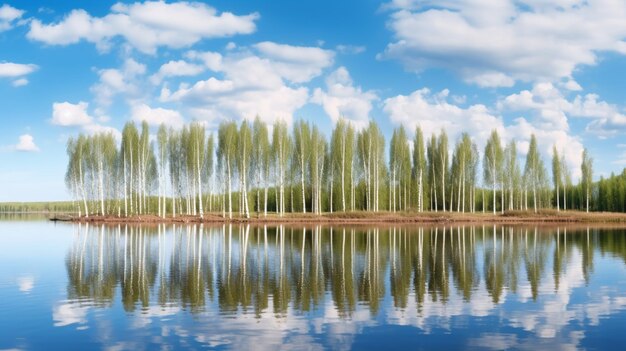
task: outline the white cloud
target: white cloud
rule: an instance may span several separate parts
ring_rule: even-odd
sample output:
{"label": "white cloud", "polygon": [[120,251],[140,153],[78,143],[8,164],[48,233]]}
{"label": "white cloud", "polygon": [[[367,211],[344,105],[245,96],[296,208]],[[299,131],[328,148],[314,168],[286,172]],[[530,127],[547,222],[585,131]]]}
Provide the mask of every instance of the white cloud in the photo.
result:
{"label": "white cloud", "polygon": [[53,108],[52,117],[50,121],[52,124],[64,127],[79,127],[88,134],[93,134],[103,132],[109,132],[119,139],[121,138],[121,133],[116,129],[112,127],[99,124],[95,122],[96,119],[88,113],[89,103],[80,101],[82,102],[75,104],[68,102],[57,102],[53,103]]}
{"label": "white cloud", "polygon": [[19,87],[28,85],[29,82],[28,79],[24,78],[20,78],[12,82],[12,85],[15,87]]}
{"label": "white cloud", "polygon": [[20,64],[8,62],[0,62],[0,77],[14,78],[24,76],[29,74],[35,71],[38,67],[32,64]]}
{"label": "white cloud", "polygon": [[439,134],[442,128],[446,130],[450,140],[456,140],[463,132],[467,132],[474,137],[479,145],[483,145],[494,127],[503,133],[504,127],[502,119],[492,114],[485,105],[479,104],[463,108],[446,101],[448,93],[447,89],[435,95],[427,87],[416,91],[407,96],[399,95],[385,100],[383,110],[389,117],[392,123],[403,125],[411,134],[419,124],[425,135]]}
{"label": "white cloud", "polygon": [[230,51],[225,55],[213,52],[190,52],[185,55],[188,59],[202,62],[212,71],[219,75],[198,81],[191,85],[182,83],[174,92],[165,86],[162,90],[160,100],[167,102],[185,102],[194,117],[202,120],[215,121],[222,119],[252,119],[258,115],[269,124],[278,119],[290,122],[294,112],[305,104],[309,97],[308,89],[300,84],[307,82],[317,76],[333,62],[334,52],[315,47],[303,47],[264,42],[253,46],[251,51],[247,48]]}
{"label": "white cloud", "polygon": [[16,144],[9,148],[12,149],[16,151],[25,152],[36,152],[40,151],[36,144],[35,144],[33,136],[29,134],[24,134],[20,136],[17,144]]}
{"label": "white cloud", "polygon": [[287,45],[270,42],[262,42],[253,46],[258,50],[262,57],[269,59],[276,72],[284,78],[292,82],[299,83],[308,82],[313,78],[320,75],[323,68],[330,66],[333,62],[334,54],[331,50],[326,50],[316,47],[308,47]]}
{"label": "white cloud", "polygon": [[571,77],[577,66],[597,64],[597,52],[626,53],[626,3],[622,1],[606,0],[571,0],[555,2],[524,0],[485,1],[481,0],[442,1],[422,0],[399,0],[386,7],[394,8],[387,25],[396,38],[379,57],[398,59],[411,71],[420,71],[433,67],[441,67],[454,71],[466,81],[485,87],[511,86],[517,81],[551,81]]}
{"label": "white cloud", "polygon": [[170,77],[194,76],[203,72],[204,68],[202,65],[194,64],[181,60],[177,61],[170,61],[164,64],[159,68],[158,72],[152,75],[150,79],[152,83],[156,85],[160,83],[163,79]]}
{"label": "white cloud", "polygon": [[135,49],[145,53],[154,54],[159,46],[177,49],[191,46],[203,39],[225,37],[241,34],[250,34],[256,30],[255,22],[260,16],[256,13],[240,16],[227,12],[218,13],[216,9],[202,3],[194,2],[167,3],[163,1],[148,1],[129,4],[118,3],[112,6],[111,12],[103,17],[94,17],[83,10],[73,10],[60,22],[47,25],[36,19],[31,22],[28,38],[52,45],[64,45],[73,44],[83,40],[96,44],[100,50],[108,50],[115,38],[120,37]]}
{"label": "white cloud", "polygon": [[0,32],[5,31],[12,28],[15,20],[20,19],[24,13],[24,11],[14,8],[7,4],[3,4],[5,5],[0,6]]}
{"label": "white cloud", "polygon": [[336,51],[343,54],[358,54],[362,53],[366,51],[366,47],[365,46],[347,45],[340,44],[335,47]]}
{"label": "white cloud", "polygon": [[124,94],[127,99],[132,99],[143,93],[139,86],[138,78],[146,73],[146,66],[130,58],[125,60],[123,66],[119,69],[103,69],[98,71],[99,81],[91,87],[91,91],[95,94],[95,99],[100,107],[108,107],[112,102],[114,97],[119,94]]}
{"label": "white cloud", "polygon": [[32,73],[38,69],[38,66],[33,64],[21,64],[9,62],[0,62],[0,78],[4,78],[15,79],[12,83],[13,86],[18,87],[28,84],[28,80],[23,77]]}
{"label": "white cloud", "polygon": [[371,91],[362,91],[361,87],[355,87],[349,73],[345,67],[340,67],[326,78],[326,91],[319,88],[314,91],[311,101],[318,104],[322,105],[325,111],[335,124],[341,116],[354,123],[357,128],[361,128],[366,126],[369,120],[369,114],[372,108],[372,102],[378,99],[377,95]]}
{"label": "white cloud", "polygon": [[204,52],[190,51],[185,54],[185,57],[191,60],[197,60],[202,61],[207,68],[212,71],[217,71],[221,70],[222,64],[222,55],[218,53],[214,52]]}
{"label": "white cloud", "polygon": [[169,126],[178,127],[182,126],[184,122],[183,118],[178,111],[161,108],[152,108],[144,104],[140,104],[132,107],[132,120],[139,122],[145,121],[152,126],[158,126],[162,124]]}
{"label": "white cloud", "polygon": [[601,100],[597,94],[576,95],[572,100],[568,100],[559,89],[551,83],[536,83],[531,90],[524,90],[516,94],[511,94],[498,103],[499,109],[505,111],[515,111],[530,112],[533,116],[533,126],[540,129],[557,129],[568,130],[568,116],[592,119],[585,129],[589,132],[602,137],[614,136],[626,132],[626,117],[618,107]]}
{"label": "white cloud", "polygon": [[68,102],[57,103],[53,103],[53,110],[51,122],[52,124],[62,126],[85,126],[93,123],[93,118],[87,113],[88,103],[82,101],[77,104],[73,104]]}
{"label": "white cloud", "polygon": [[499,102],[500,108],[504,110],[517,111],[526,111],[530,110],[534,113],[533,125],[538,128],[567,130],[569,129],[566,111],[571,110],[571,105],[557,88],[550,83],[539,83],[533,86],[532,91],[524,90],[517,94],[513,94],[506,97],[503,101]]}

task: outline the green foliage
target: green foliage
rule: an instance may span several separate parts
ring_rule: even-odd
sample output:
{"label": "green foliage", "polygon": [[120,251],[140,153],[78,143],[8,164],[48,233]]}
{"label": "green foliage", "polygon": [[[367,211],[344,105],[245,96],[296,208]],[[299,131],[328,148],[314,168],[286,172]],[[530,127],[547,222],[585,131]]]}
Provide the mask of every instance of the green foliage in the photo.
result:
{"label": "green foliage", "polygon": [[67,145],[68,162],[64,181],[73,198],[72,209],[82,215],[102,214],[107,215],[203,215],[205,210],[220,211],[231,218],[234,212],[249,218],[251,209],[264,214],[271,210],[282,216],[287,211],[320,214],[325,212],[370,211],[440,211],[474,212],[478,208],[505,211],[528,210],[529,204],[536,212],[556,204],[557,208],[626,211],[626,172],[593,183],[593,161],[586,149],[583,153],[580,184],[573,186],[571,173],[563,155],[553,148],[551,184],[534,135],[530,139],[522,175],[516,141],[510,141],[503,150],[498,132],[494,129],[486,143],[482,160],[484,187],[477,187],[480,158],[476,142],[465,132],[450,146],[446,131],[426,137],[418,126],[411,137],[402,126],[394,130],[387,150],[383,133],[374,120],[358,132],[348,120],[338,119],[329,140],[316,126],[301,120],[295,121],[291,131],[285,122],[278,121],[271,128],[258,117],[252,122],[223,122],[218,127],[216,135],[207,132],[203,124],[194,121],[178,130],[159,126],[154,143],[150,141],[150,130],[146,122],[139,129],[131,121],[124,126],[119,146],[112,133],[83,134],[69,139]]}

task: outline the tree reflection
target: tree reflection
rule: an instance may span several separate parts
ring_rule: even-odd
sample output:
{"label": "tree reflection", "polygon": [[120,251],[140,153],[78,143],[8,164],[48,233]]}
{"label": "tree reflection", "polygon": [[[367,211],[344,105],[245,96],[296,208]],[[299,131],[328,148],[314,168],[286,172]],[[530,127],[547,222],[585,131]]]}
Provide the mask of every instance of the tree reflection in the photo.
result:
{"label": "tree reflection", "polygon": [[551,274],[556,292],[560,289],[561,278],[571,265],[574,252],[580,253],[585,282],[591,279],[595,252],[618,257],[626,262],[626,237],[621,230],[487,226],[451,226],[374,228],[307,226],[255,226],[226,224],[215,228],[202,225],[106,226],[76,224],[74,241],[66,257],[69,299],[79,301],[88,299],[103,307],[115,303],[117,293],[125,310],[130,312],[153,305],[181,307],[195,313],[217,308],[221,314],[253,313],[259,318],[266,312],[282,318],[292,310],[303,312],[321,308],[327,298],[331,299],[339,318],[351,318],[358,305],[366,306],[374,316],[384,307],[386,294],[390,296],[393,308],[404,309],[415,306],[420,314],[426,303],[446,305],[453,296],[471,304],[474,293],[483,288],[494,304],[501,303],[505,292],[516,292],[522,281],[530,287],[531,298],[537,299],[541,281]]}

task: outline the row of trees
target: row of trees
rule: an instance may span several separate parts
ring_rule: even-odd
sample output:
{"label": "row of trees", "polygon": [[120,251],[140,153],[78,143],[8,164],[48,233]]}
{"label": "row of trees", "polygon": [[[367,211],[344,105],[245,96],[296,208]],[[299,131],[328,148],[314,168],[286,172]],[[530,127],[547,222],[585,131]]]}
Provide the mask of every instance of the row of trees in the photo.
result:
{"label": "row of trees", "polygon": [[[80,212],[87,216],[92,213],[125,215],[157,214],[163,217],[183,214],[204,216],[206,212],[221,211],[223,216],[233,217],[233,212],[249,219],[251,211],[266,216],[271,210],[281,216],[288,212],[315,213],[357,211],[414,211],[503,212],[507,210],[538,210],[542,208],[573,209],[605,209],[597,199],[600,193],[592,182],[592,160],[585,149],[583,156],[581,183],[574,185],[564,157],[554,147],[552,163],[552,185],[533,134],[523,165],[518,154],[514,140],[503,146],[496,130],[492,132],[483,151],[466,132],[451,146],[445,130],[427,137],[418,126],[411,141],[404,127],[395,128],[387,149],[384,135],[374,120],[360,131],[343,118],[337,122],[329,140],[317,127],[302,120],[294,123],[291,131],[286,123],[279,121],[270,127],[257,117],[253,122],[224,122],[218,126],[217,135],[207,134],[203,125],[195,122],[180,129],[161,127],[152,141],[145,121],[139,128],[131,121],[125,125],[119,146],[110,132],[79,136],[68,141],[67,148],[69,161],[66,176],[66,183],[74,197]],[[624,202],[611,208],[624,209]]]}

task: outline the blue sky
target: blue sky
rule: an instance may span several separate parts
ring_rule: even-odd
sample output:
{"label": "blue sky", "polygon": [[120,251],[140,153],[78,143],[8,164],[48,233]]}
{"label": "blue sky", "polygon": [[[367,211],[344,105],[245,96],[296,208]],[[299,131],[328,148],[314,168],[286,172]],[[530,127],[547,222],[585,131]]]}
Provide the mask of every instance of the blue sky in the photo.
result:
{"label": "blue sky", "polygon": [[404,125],[411,135],[418,124],[429,134],[445,128],[453,140],[466,130],[481,147],[491,130],[497,127],[504,141],[515,139],[523,159],[531,133],[536,135],[546,162],[554,145],[563,153],[577,179],[583,146],[588,148],[594,158],[597,177],[621,171],[626,164],[624,93],[626,89],[626,2],[605,0],[505,0],[496,2],[479,0],[309,1],[218,1],[204,2],[132,2],[14,1],[0,4],[0,180],[0,201],[68,200],[63,180],[66,166],[65,144],[69,136],[106,130],[119,131],[125,122],[147,120],[154,128],[162,122],[175,127],[193,120],[204,121],[210,131],[223,119],[251,119],[258,114],[266,121],[307,119],[328,133],[340,115],[362,127],[371,118],[380,123],[387,137],[396,126]]}

